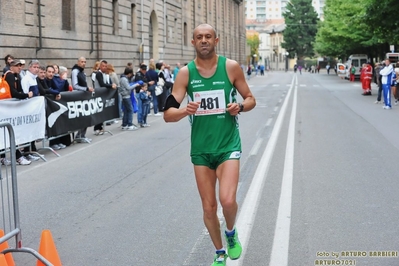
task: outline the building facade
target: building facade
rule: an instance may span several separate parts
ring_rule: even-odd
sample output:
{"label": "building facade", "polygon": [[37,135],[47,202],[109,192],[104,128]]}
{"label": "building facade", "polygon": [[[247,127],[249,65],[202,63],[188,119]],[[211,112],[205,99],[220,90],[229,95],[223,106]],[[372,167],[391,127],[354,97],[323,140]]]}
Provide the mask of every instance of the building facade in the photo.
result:
{"label": "building facade", "polygon": [[[279,19],[283,18],[283,14],[286,10],[287,5],[293,4],[288,0],[246,0],[245,14],[246,18],[250,20],[256,20],[260,22],[263,21],[275,19]],[[325,0],[308,0],[311,1],[314,8],[320,19],[322,19],[324,15],[323,10]]]}
{"label": "building facade", "polygon": [[[288,5],[292,5],[291,1],[287,0],[245,0],[246,29],[259,32],[260,43],[258,51],[259,51],[259,64],[264,64],[267,69],[276,70],[283,70],[292,69],[296,62],[296,58],[291,59],[287,51],[280,46],[284,40],[285,21],[283,15],[285,12]],[[323,11],[325,0],[307,0],[311,1],[314,8],[320,19],[323,19],[324,15]]]}
{"label": "building facade", "polygon": [[[62,0],[0,0],[0,55],[3,57],[8,54],[28,62],[32,59],[38,59],[44,64],[57,64],[71,68],[81,55],[87,58],[87,68],[91,68],[96,61],[103,59],[114,65],[118,73],[122,72],[127,63],[131,61],[136,68],[142,61],[146,63],[152,58],[156,61],[162,60],[173,66],[178,62],[184,64],[193,59],[195,55],[191,42],[193,29],[201,23],[209,23],[215,28],[220,41],[217,48],[217,53],[228,57],[241,63],[245,63],[246,57],[246,45],[244,5],[243,0]],[[5,66],[2,61],[0,70]]]}

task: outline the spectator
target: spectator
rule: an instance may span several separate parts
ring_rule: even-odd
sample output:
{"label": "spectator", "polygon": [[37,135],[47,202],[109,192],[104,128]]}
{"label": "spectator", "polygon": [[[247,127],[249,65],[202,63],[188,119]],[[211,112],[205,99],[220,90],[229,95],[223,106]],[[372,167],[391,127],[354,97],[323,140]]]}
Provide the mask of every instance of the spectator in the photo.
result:
{"label": "spectator", "polygon": [[381,103],[382,89],[382,85],[381,80],[382,76],[380,74],[380,70],[384,67],[385,63],[383,62],[379,63],[377,63],[375,67],[375,78],[374,82],[377,84],[378,88],[378,91],[377,100],[373,103],[377,104]]}
{"label": "spectator", "polygon": [[[117,74],[115,72],[114,66],[111,64],[107,64],[107,73],[109,76],[111,83],[117,84],[115,85],[118,87],[120,87],[120,81]],[[119,96],[118,99],[119,117],[120,118],[122,118],[122,100],[121,96],[118,91]],[[114,119],[112,122],[113,123],[117,123],[118,121]],[[108,122],[107,125],[112,123],[110,122]]]}
{"label": "spectator", "polygon": [[[104,87],[108,89],[116,89],[117,87],[116,83],[111,83],[109,79],[109,75],[107,73],[108,66],[107,68],[108,63],[106,60],[102,60],[101,62],[100,60],[100,68],[97,72],[95,78],[95,89],[99,88]],[[103,123],[101,123],[94,126],[94,130],[96,135],[103,135],[104,133],[104,127]]]}
{"label": "spectator", "polygon": [[[151,100],[152,98],[154,116],[160,116],[162,115],[158,113],[158,100],[155,94],[155,88],[157,84],[158,80],[158,74],[155,70],[155,64],[151,63],[149,66],[149,70],[145,73],[148,83],[148,90],[151,94]],[[150,112],[149,115],[151,115]]]}
{"label": "spectator", "polygon": [[144,83],[139,93],[138,101],[141,102],[142,109],[141,110],[142,124],[141,122],[140,127],[145,128],[143,127],[148,127],[151,125],[147,124],[147,116],[149,112],[150,107],[150,103],[152,95],[152,93],[148,91],[148,87],[147,83]]}
{"label": "spectator", "polygon": [[371,95],[371,82],[373,73],[372,68],[370,62],[367,62],[365,65],[364,63],[361,71],[363,76],[362,77],[362,87],[363,91],[362,95]]}
{"label": "spectator", "polygon": [[[154,97],[157,97],[157,99],[159,111],[162,111],[163,109],[163,104],[162,104],[166,98],[166,73],[165,64],[161,63],[156,63],[156,70],[158,71],[158,82],[161,82],[159,81],[161,78],[164,82],[164,86],[162,87],[163,91],[160,95]],[[158,83],[157,85],[159,85]]]}
{"label": "spectator", "polygon": [[[86,59],[84,57],[80,57],[78,60],[77,64],[74,65],[72,69],[71,77],[71,81],[73,90],[82,91],[90,93],[91,93],[95,92],[93,88],[88,86],[86,79],[86,75],[84,72],[85,67],[86,63]],[[75,141],[78,143],[84,142],[85,143],[90,143],[91,139],[87,138],[86,135],[87,127],[86,127],[79,130],[78,131],[75,137]]]}
{"label": "spectator", "polygon": [[25,76],[26,72],[25,67],[25,60],[22,59],[18,61],[22,62],[21,63],[21,68],[20,75],[21,79]]}
{"label": "spectator", "polygon": [[385,59],[385,67],[381,70],[380,71],[380,75],[382,76],[381,81],[383,90],[384,100],[384,104],[383,108],[386,109],[390,109],[392,108],[391,103],[391,92],[392,78],[394,71],[389,59]]}
{"label": "spectator", "polygon": [[18,60],[14,60],[9,63],[9,67],[10,69],[6,72],[4,73],[4,77],[8,84],[9,84],[11,95],[12,98],[21,99],[31,98],[34,94],[32,92],[24,93],[21,86],[21,79],[19,73],[21,72],[19,72],[21,68],[21,64]]}
{"label": "spectator", "polygon": [[[136,87],[141,85],[138,83],[133,84],[135,85],[129,85],[129,81],[130,81],[133,75],[133,69],[128,67],[126,67],[124,73],[121,78],[120,83],[119,92],[121,96],[123,111],[122,130],[137,130],[138,128],[134,125],[133,124],[133,107],[131,99],[132,90]],[[141,84],[143,84],[142,81]]]}
{"label": "spectator", "polygon": [[[130,62],[128,62],[126,66],[126,68],[131,68],[133,71],[133,64]],[[133,82],[134,74],[133,72],[133,76],[132,74],[130,81],[129,79],[129,83]],[[122,78],[122,76],[125,76],[123,72],[120,77]]]}
{"label": "spectator", "polygon": [[395,82],[395,86],[393,88],[392,86],[393,93],[392,93],[395,99],[395,100],[394,104],[396,105],[398,104],[399,96],[399,89],[398,91],[399,85],[399,63],[396,63],[395,66],[394,70],[395,74],[395,78],[396,78]]}
{"label": "spectator", "polygon": [[[59,66],[59,69],[58,67],[59,74],[56,74],[55,72],[53,79],[54,89],[60,92],[69,91],[69,83],[67,79],[68,73],[68,72],[67,68],[63,66]],[[54,70],[56,71],[55,68]]]}
{"label": "spectator", "polygon": [[54,70],[54,75],[56,75],[54,76],[59,75],[59,66],[56,64],[51,65],[53,66]]}
{"label": "spectator", "polygon": [[[141,64],[140,67],[139,71],[136,74],[134,80],[135,82],[142,81],[143,83],[147,83],[146,73],[147,71],[147,67],[145,64]],[[139,125],[143,124],[142,117],[142,109],[141,102],[139,99],[139,95],[141,88],[141,86],[137,86],[135,89],[136,97],[138,99],[137,103],[138,111],[137,119],[138,117],[138,123]]]}
{"label": "spectator", "polygon": [[173,81],[175,81],[177,75],[181,67],[179,61],[176,65],[175,69],[174,67],[173,76]]}
{"label": "spectator", "polygon": [[252,68],[250,64],[248,64],[247,71],[247,78],[249,81],[252,73]]}
{"label": "spectator", "polygon": [[[55,65],[49,65],[46,69],[46,78],[47,84],[51,90],[53,90],[58,93],[59,96],[61,96],[60,92],[65,92],[69,91],[69,83],[67,77],[68,71],[66,67],[62,66],[58,67],[59,74],[55,74]],[[55,150],[63,149],[71,145],[71,134],[66,134],[66,135],[51,139],[49,142],[50,147]],[[39,74],[40,77],[40,71]]]}
{"label": "spectator", "polygon": [[[61,98],[60,92],[52,88],[51,85],[49,88],[48,84],[51,84],[51,81],[46,79],[47,75],[47,72],[46,67],[42,66],[40,66],[38,74],[36,78],[39,90],[39,94],[43,96],[46,95],[54,95],[55,99],[58,100]],[[52,74],[53,75],[54,70],[52,66],[49,66],[49,70]]]}
{"label": "spectator", "polygon": [[[34,95],[32,92],[24,93],[21,86],[21,81],[20,74],[21,64],[18,60],[14,60],[9,63],[9,70],[4,73],[4,77],[9,85],[12,98],[23,99],[30,98]],[[16,149],[16,162],[20,165],[27,165],[32,164],[30,160],[24,157],[19,149]],[[12,163],[5,158],[5,154],[1,154],[1,165],[9,165]],[[40,158],[36,156],[33,156],[32,159],[37,160]]]}
{"label": "spectator", "polygon": [[351,64],[350,71],[350,82],[354,82],[355,81],[355,77],[356,69],[353,64]]}
{"label": "spectator", "polygon": [[3,76],[9,69],[10,71],[10,62],[14,60],[15,58],[11,55],[9,54],[5,56],[4,59],[5,63],[5,67],[3,69]]}
{"label": "spectator", "polygon": [[173,88],[173,83],[174,81],[171,73],[170,66],[170,65],[164,63],[165,84],[166,91],[165,95],[165,99],[163,99],[162,103],[161,101],[162,107],[161,111],[162,110],[163,110],[164,101],[166,98],[171,92]]}
{"label": "spectator", "polygon": [[[36,78],[40,68],[40,62],[37,60],[31,60],[28,66],[28,71],[27,69],[26,74],[21,81],[21,86],[24,93],[27,93],[32,92],[33,96],[31,97],[39,96],[40,94],[39,89]],[[24,150],[24,154],[27,153],[27,157],[28,159],[37,160],[41,158],[30,152],[37,152],[35,141],[32,141],[30,147],[25,147]]]}
{"label": "spectator", "polygon": [[92,86],[94,89],[95,85],[96,74],[99,69],[100,65],[100,61],[96,61],[92,68],[91,78],[92,82]]}

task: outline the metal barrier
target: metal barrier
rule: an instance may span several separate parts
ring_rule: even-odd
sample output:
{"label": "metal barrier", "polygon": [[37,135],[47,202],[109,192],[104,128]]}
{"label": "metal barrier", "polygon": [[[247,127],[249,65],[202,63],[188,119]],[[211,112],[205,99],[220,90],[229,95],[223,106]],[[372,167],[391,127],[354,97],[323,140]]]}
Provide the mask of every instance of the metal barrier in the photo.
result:
{"label": "metal barrier", "polygon": [[5,159],[10,158],[11,165],[7,166],[1,166],[0,173],[0,186],[1,200],[0,204],[1,212],[0,223],[2,223],[0,228],[4,230],[4,236],[0,238],[0,244],[10,240],[14,242],[14,248],[10,247],[5,249],[0,252],[4,254],[16,252],[30,253],[34,256],[46,266],[54,266],[50,262],[34,249],[22,246],[21,230],[20,226],[17,181],[16,162],[16,149],[14,132],[10,123],[0,123],[0,131],[3,131],[3,139],[5,146],[9,152],[5,152]]}

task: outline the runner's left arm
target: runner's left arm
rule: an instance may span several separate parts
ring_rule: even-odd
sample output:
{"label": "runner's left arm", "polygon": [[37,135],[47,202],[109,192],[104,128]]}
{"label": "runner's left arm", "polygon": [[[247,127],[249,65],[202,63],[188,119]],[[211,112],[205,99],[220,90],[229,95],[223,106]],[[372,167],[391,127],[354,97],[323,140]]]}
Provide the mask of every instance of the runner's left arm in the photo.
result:
{"label": "runner's left arm", "polygon": [[[230,81],[237,90],[240,95],[242,96],[243,100],[241,103],[243,106],[243,113],[251,110],[255,107],[256,103],[255,97],[253,95],[246,81],[244,74],[239,65],[236,61],[228,59],[226,63],[226,67]],[[229,103],[227,106],[227,111],[232,115],[237,115],[240,110],[239,103]]]}

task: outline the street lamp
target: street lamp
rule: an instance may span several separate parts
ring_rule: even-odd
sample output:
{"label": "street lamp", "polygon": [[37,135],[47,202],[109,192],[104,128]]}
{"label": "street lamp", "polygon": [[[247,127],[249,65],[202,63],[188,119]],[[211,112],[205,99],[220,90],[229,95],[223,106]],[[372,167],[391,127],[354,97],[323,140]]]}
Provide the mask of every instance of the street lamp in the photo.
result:
{"label": "street lamp", "polygon": [[287,73],[288,69],[288,58],[289,52],[286,51],[285,54],[285,61],[286,59],[285,66],[285,70]]}

